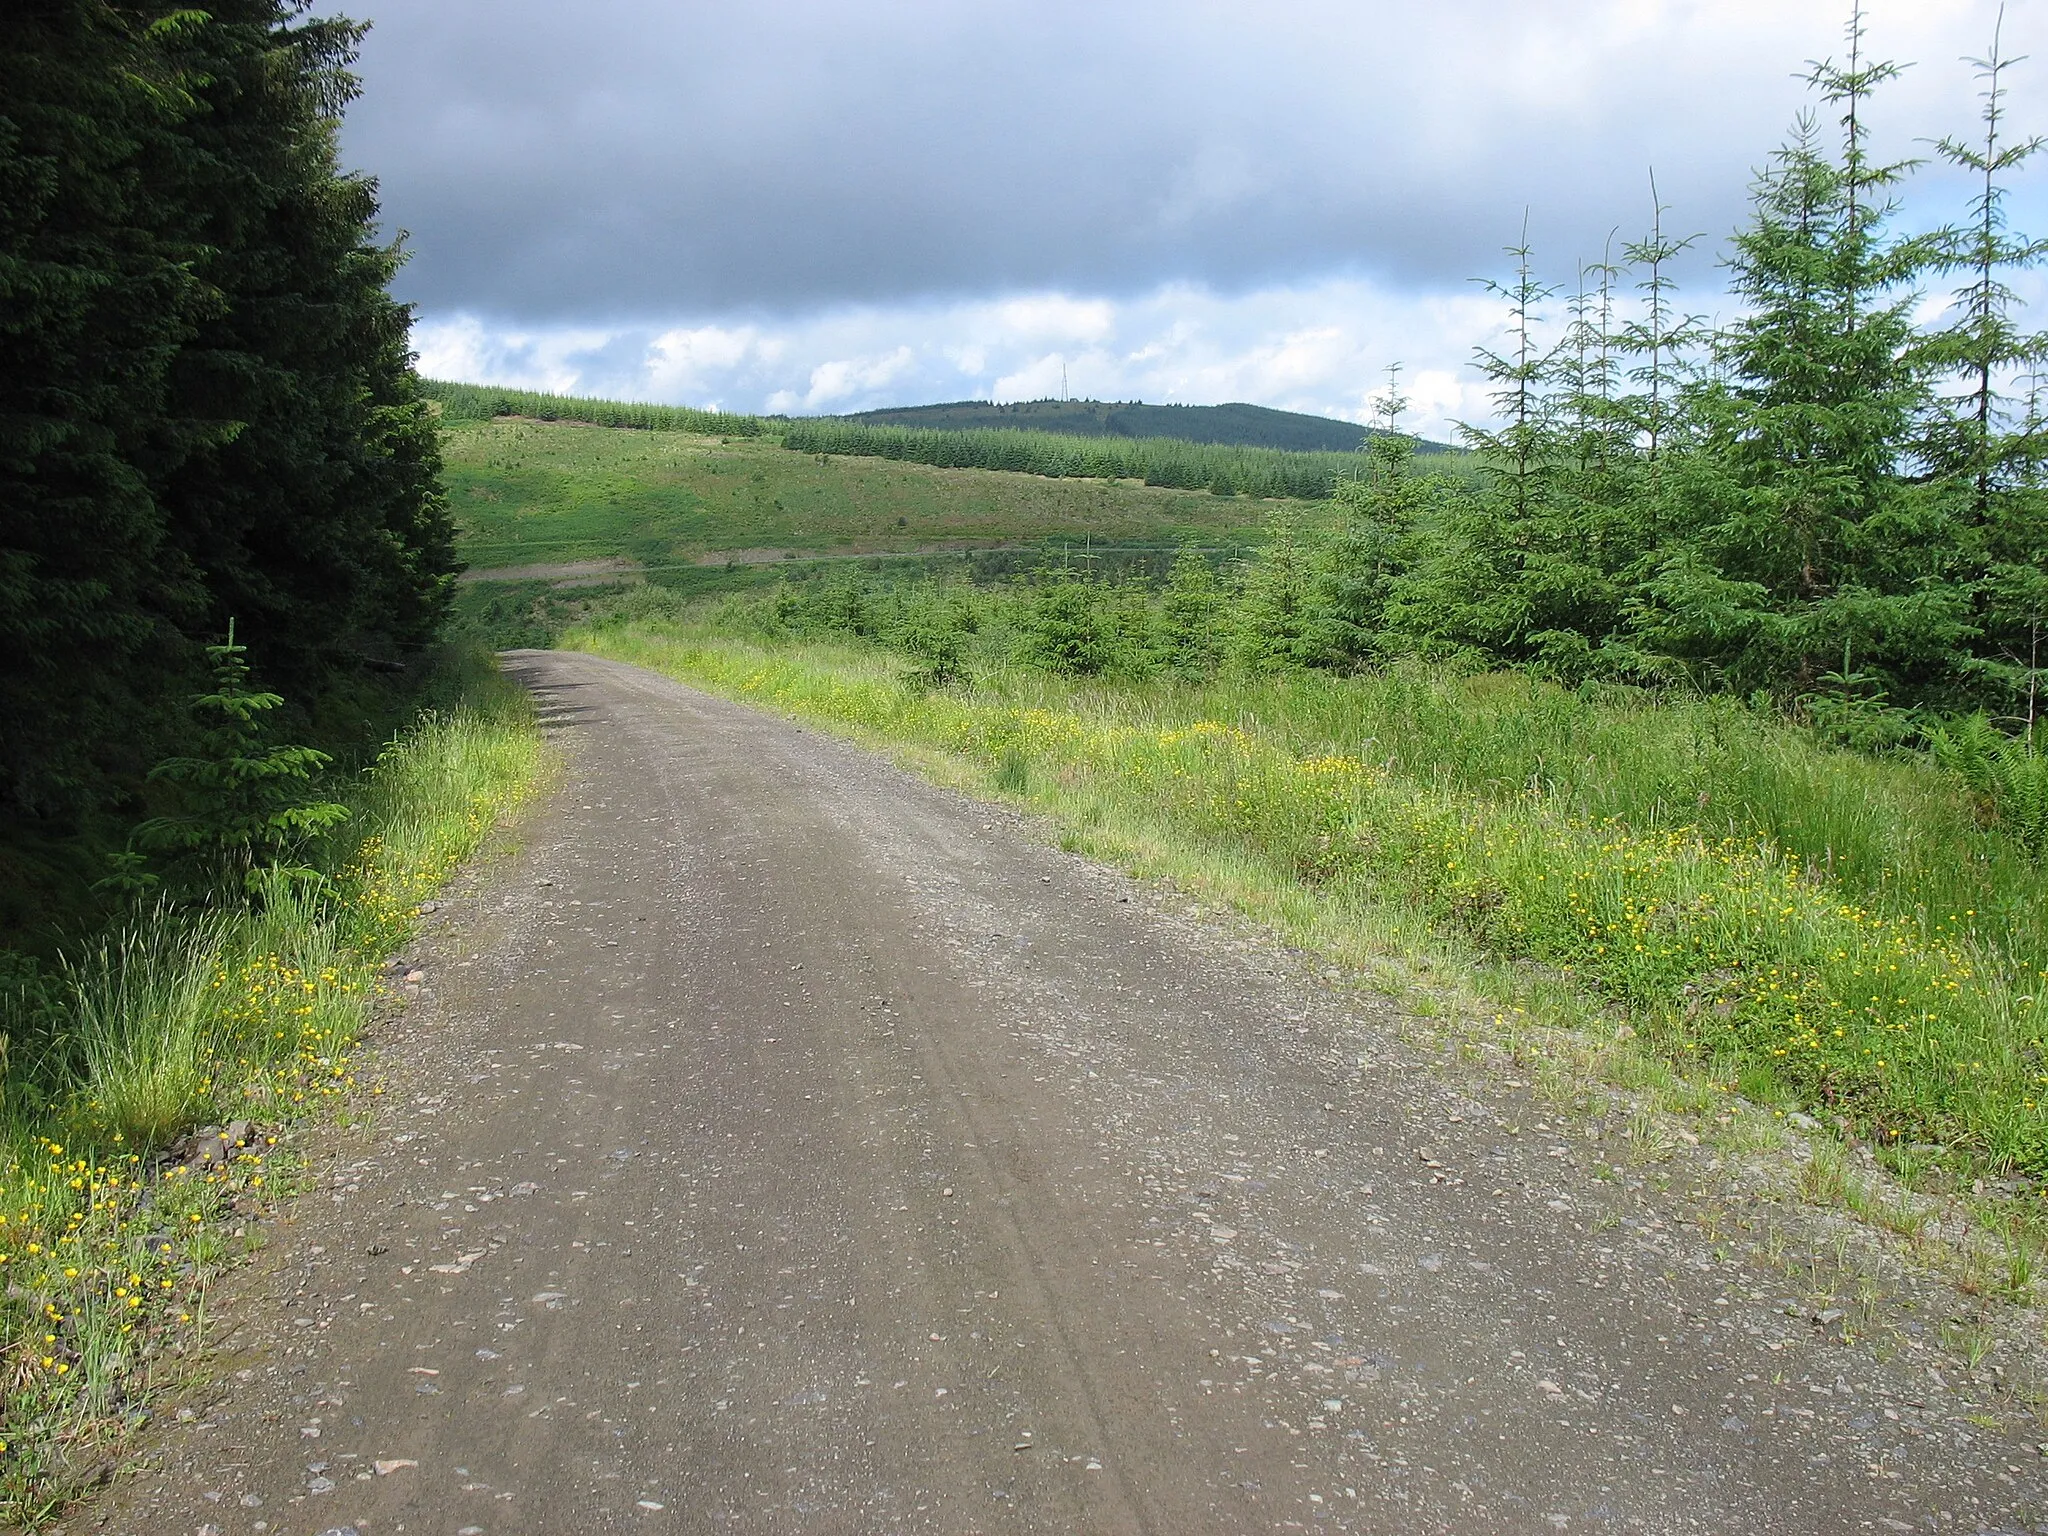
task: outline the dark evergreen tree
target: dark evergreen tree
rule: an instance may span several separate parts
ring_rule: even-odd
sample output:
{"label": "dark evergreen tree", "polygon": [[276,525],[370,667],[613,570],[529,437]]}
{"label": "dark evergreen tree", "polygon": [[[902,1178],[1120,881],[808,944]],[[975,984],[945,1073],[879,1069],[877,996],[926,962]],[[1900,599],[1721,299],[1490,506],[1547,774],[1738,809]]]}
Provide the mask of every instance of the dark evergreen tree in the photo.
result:
{"label": "dark evergreen tree", "polygon": [[1312,540],[1304,534],[1294,510],[1283,505],[1268,520],[1266,541],[1243,567],[1241,587],[1232,612],[1227,654],[1235,664],[1253,673],[1273,672],[1309,664],[1307,604],[1311,579]]}
{"label": "dark evergreen tree", "polygon": [[1021,654],[1026,663],[1054,672],[1079,676],[1093,676],[1108,670],[1116,656],[1100,596],[1104,589],[1101,584],[1080,581],[1067,572],[1060,572],[1040,585],[1023,617]]}
{"label": "dark evergreen tree", "polygon": [[1961,479],[1968,506],[1960,541],[1982,569],[1973,589],[1980,635],[1969,668],[1983,702],[2021,725],[2030,742],[2038,713],[2043,630],[2048,623],[2048,507],[2041,474],[2048,441],[2031,399],[2018,409],[2007,392],[2010,382],[2048,360],[2048,341],[2020,324],[2020,302],[2007,276],[2048,261],[2048,242],[2012,232],[2006,214],[2007,179],[2043,148],[2043,138],[2008,139],[2005,132],[2005,74],[2015,61],[2003,57],[1996,31],[1986,58],[1970,60],[1984,84],[1981,139],[1971,142],[1945,137],[1937,147],[1944,160],[1978,178],[1967,221],[1950,236],[1939,265],[1964,281],[1952,296],[1952,320],[1930,344],[1961,390],[1938,415],[1922,451],[1931,473]]}
{"label": "dark evergreen tree", "polygon": [[[146,770],[161,758],[190,752],[194,723],[181,704],[205,678],[203,646],[238,618],[257,670],[339,746],[370,712],[336,708],[344,697],[367,700],[379,672],[432,637],[446,607],[455,560],[437,481],[437,438],[410,368],[407,312],[384,291],[399,253],[376,237],[374,186],[336,168],[335,123],[354,86],[347,69],[359,28],[309,16],[299,0],[231,0],[205,11],[76,0],[17,0],[0,30],[0,861],[74,837],[89,820],[146,815]],[[43,876],[0,880],[18,891]]]}
{"label": "dark evergreen tree", "polygon": [[223,430],[166,478],[160,493],[174,538],[203,568],[217,627],[233,615],[268,677],[294,697],[316,698],[372,660],[388,661],[431,638],[446,609],[453,537],[438,487],[438,438],[410,367],[407,312],[386,291],[400,253],[375,237],[375,185],[338,171],[334,141],[340,112],[357,88],[347,68],[363,28],[341,19],[308,17],[291,0],[231,0],[213,8],[209,24],[179,33],[181,63],[199,83],[179,197],[201,215],[200,237],[215,254],[202,270],[221,301],[173,367],[170,406],[179,415],[221,424]]}
{"label": "dark evergreen tree", "polygon": [[1507,252],[1516,260],[1512,281],[1485,285],[1508,306],[1506,347],[1479,349],[1474,360],[1489,384],[1499,426],[1462,425],[1459,434],[1480,459],[1482,484],[1476,493],[1448,498],[1438,517],[1440,538],[1403,584],[1403,622],[1427,652],[1455,652],[1521,662],[1532,655],[1532,635],[1557,627],[1551,611],[1560,594],[1554,562],[1569,546],[1556,522],[1559,476],[1567,461],[1556,374],[1570,359],[1569,346],[1551,347],[1541,337],[1542,309],[1557,291],[1538,277],[1526,236]]}
{"label": "dark evergreen tree", "polygon": [[1444,498],[1448,487],[1416,472],[1414,439],[1401,428],[1408,402],[1399,389],[1399,365],[1390,367],[1386,387],[1374,401],[1374,433],[1366,441],[1362,474],[1338,486],[1333,502],[1341,520],[1309,552],[1301,647],[1307,664],[1334,669],[1351,669],[1370,664],[1401,648],[1392,612],[1402,581],[1420,556],[1420,525],[1430,505]]}
{"label": "dark evergreen tree", "polygon": [[103,800],[110,780],[139,776],[179,712],[207,603],[196,562],[171,538],[155,494],[157,478],[191,450],[194,432],[165,409],[167,377],[177,355],[220,302],[198,274],[192,220],[162,186],[163,171],[182,157],[179,130],[193,108],[184,77],[164,54],[172,23],[141,29],[130,12],[93,0],[24,0],[0,29],[0,809],[29,823],[59,821]]}

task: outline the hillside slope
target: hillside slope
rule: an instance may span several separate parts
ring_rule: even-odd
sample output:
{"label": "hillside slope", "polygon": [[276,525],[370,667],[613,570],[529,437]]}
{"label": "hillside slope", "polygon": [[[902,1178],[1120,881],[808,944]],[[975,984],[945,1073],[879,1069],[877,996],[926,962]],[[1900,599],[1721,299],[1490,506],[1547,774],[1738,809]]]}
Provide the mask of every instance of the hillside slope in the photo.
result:
{"label": "hillside slope", "polygon": [[889,425],[948,430],[1000,428],[1099,437],[1168,438],[1197,443],[1248,446],[1307,452],[1359,450],[1370,430],[1355,423],[1241,403],[1206,406],[1050,399],[1006,404],[971,401],[880,409],[830,418],[867,425]]}
{"label": "hillside slope", "polygon": [[1231,544],[1255,541],[1269,509],[1245,499],[1132,484],[794,453],[766,439],[501,419],[448,424],[442,435],[446,481],[461,554],[474,573],[528,565],[624,560],[645,566],[750,564],[809,555],[899,554],[1044,543]]}

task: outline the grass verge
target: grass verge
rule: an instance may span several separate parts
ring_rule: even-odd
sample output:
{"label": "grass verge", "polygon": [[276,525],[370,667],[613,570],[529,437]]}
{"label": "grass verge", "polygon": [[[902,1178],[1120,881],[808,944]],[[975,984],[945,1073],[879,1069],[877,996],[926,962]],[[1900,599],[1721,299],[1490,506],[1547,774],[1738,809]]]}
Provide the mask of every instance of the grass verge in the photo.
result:
{"label": "grass verge", "polygon": [[0,1529],[33,1528],[103,1470],[122,1433],[142,1423],[153,1389],[188,1372],[204,1347],[207,1285],[247,1242],[247,1224],[294,1174],[287,1128],[350,1094],[354,1045],[375,992],[377,963],[411,936],[419,908],[527,792],[539,771],[540,743],[524,693],[495,674],[471,679],[458,704],[424,718],[386,750],[357,788],[352,846],[318,886],[278,881],[247,905],[146,910],[33,985],[10,993],[0,1023]]}
{"label": "grass verge", "polygon": [[[919,692],[902,684],[903,663],[875,650],[756,643],[701,627],[640,624],[579,631],[565,642],[884,742],[940,753],[980,789],[1033,802],[1094,851],[1213,892],[1318,948],[1365,966],[1432,954],[1498,1005],[1625,1027],[1699,1078],[1790,1113],[1808,1110],[1902,1166],[1943,1159],[1955,1178],[2048,1172],[2048,1106],[2043,1099],[2041,971],[1994,935],[1909,904],[1899,883],[1870,882],[1858,893],[1770,837],[1667,825],[1643,830],[1546,792],[1484,793],[1450,775],[1416,770],[1427,749],[1367,757],[1312,746],[1308,733],[1275,720],[1282,695],[1230,722],[1202,713],[1218,701],[1199,689],[1073,683],[1041,675],[1000,675],[964,692]],[[1920,789],[1863,783],[1883,766],[1844,758],[1841,792],[1906,795]],[[1496,730],[1518,730],[1512,710],[1499,710]],[[1408,712],[1411,731],[1431,728],[1420,708]]]}

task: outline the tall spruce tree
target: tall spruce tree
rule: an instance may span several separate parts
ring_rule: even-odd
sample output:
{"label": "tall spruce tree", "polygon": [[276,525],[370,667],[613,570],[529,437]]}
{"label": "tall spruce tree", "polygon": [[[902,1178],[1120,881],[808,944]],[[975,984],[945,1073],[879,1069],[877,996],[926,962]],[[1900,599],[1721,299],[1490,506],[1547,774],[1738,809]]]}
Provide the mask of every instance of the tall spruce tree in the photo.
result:
{"label": "tall spruce tree", "polygon": [[1985,58],[1969,60],[1982,83],[1981,136],[1975,142],[1943,137],[1936,147],[1944,160],[1977,179],[1967,218],[1950,236],[1939,265],[1962,283],[1952,294],[1950,323],[1932,339],[1932,347],[1958,390],[1936,416],[1923,450],[1930,474],[1958,479],[1968,507],[1960,540],[1981,571],[1973,587],[1979,636],[1968,668],[1980,702],[2022,726],[2031,741],[2039,709],[2044,629],[2048,629],[2048,490],[2042,483],[2048,441],[2032,399],[2016,403],[2007,392],[2014,379],[2048,362],[2048,339],[2024,329],[2010,274],[2048,262],[2048,242],[2013,232],[2006,211],[2010,179],[2048,142],[2040,137],[2013,139],[2006,135],[2006,74],[2019,60],[2004,57],[2000,44],[2003,16]]}
{"label": "tall spruce tree", "polygon": [[354,87],[347,70],[359,28],[310,16],[300,0],[228,0],[205,11],[82,0],[17,0],[0,30],[0,866],[0,888],[33,889],[16,860],[21,848],[58,846],[88,819],[142,816],[147,767],[190,746],[184,700],[204,677],[203,649],[237,618],[259,674],[341,740],[366,712],[333,707],[366,689],[365,663],[388,663],[431,637],[444,611],[454,563],[432,422],[410,370],[406,311],[384,291],[399,254],[375,235],[374,185],[337,169],[335,124]]}
{"label": "tall spruce tree", "polygon": [[1556,477],[1565,461],[1553,388],[1559,353],[1544,339],[1545,307],[1558,290],[1537,275],[1524,221],[1522,240],[1506,250],[1515,263],[1510,281],[1485,280],[1485,289],[1506,304],[1505,346],[1478,348],[1474,362],[1487,380],[1498,426],[1460,424],[1459,435],[1479,460],[1481,483],[1471,494],[1449,498],[1432,544],[1402,582],[1401,625],[1423,653],[1526,659],[1530,634],[1546,627],[1533,604],[1543,581],[1539,569],[1549,548]]}
{"label": "tall spruce tree", "polygon": [[1733,240],[1730,287],[1746,312],[1715,339],[1717,376],[1687,400],[1700,438],[1677,490],[1696,518],[1695,532],[1669,551],[1642,594],[1637,630],[1650,647],[1674,651],[1735,686],[1805,695],[1851,678],[1866,679],[1869,698],[1909,702],[1938,698],[1951,679],[1956,651],[1972,634],[1966,597],[1948,564],[1955,543],[1941,487],[1915,484],[1906,456],[1933,404],[1934,360],[1913,326],[1914,286],[1936,254],[1934,241],[1889,233],[1897,186],[1912,162],[1880,162],[1870,149],[1869,107],[1874,92],[1899,74],[1896,64],[1865,59],[1860,9],[1848,25],[1848,63],[1816,62],[1807,79],[1840,116],[1840,150],[1824,152],[1816,119],[1806,115],[1755,185],[1752,221]]}
{"label": "tall spruce tree", "polygon": [[1184,547],[1176,556],[1160,596],[1158,640],[1168,671],[1187,679],[1206,677],[1214,670],[1222,652],[1217,622],[1224,606],[1225,594],[1208,559],[1192,547]]}
{"label": "tall spruce tree", "polygon": [[408,314],[386,291],[400,253],[375,237],[375,184],[338,170],[335,142],[340,113],[358,88],[348,69],[363,28],[344,19],[308,17],[298,0],[225,0],[205,27],[180,33],[183,65],[200,83],[180,197],[202,217],[201,236],[215,254],[203,270],[222,302],[178,356],[169,406],[179,415],[222,424],[225,429],[166,476],[159,493],[175,538],[202,566],[216,624],[233,615],[266,677],[288,695],[311,700],[431,637],[445,610],[453,537],[438,486],[438,437],[409,365]]}
{"label": "tall spruce tree", "polygon": [[110,778],[139,775],[183,708],[181,678],[195,655],[187,637],[206,620],[206,597],[195,562],[171,537],[155,493],[157,477],[191,450],[194,431],[164,408],[170,369],[219,299],[196,270],[201,255],[188,213],[163,186],[163,171],[183,154],[179,133],[193,106],[187,79],[165,54],[175,21],[143,28],[131,12],[94,0],[38,0],[13,7],[0,34],[0,815],[34,823],[58,820],[100,799]]}
{"label": "tall spruce tree", "polygon": [[1642,300],[1640,312],[1620,329],[1616,348],[1636,361],[1627,373],[1636,390],[1619,401],[1617,409],[1649,471],[1653,490],[1659,478],[1661,461],[1672,448],[1671,438],[1682,422],[1684,365],[1704,335],[1700,319],[1679,309],[1673,263],[1698,242],[1698,234],[1677,237],[1665,233],[1664,219],[1670,208],[1661,201],[1654,172],[1650,175],[1651,225],[1648,234],[1624,245],[1624,261],[1640,275],[1635,287]]}
{"label": "tall spruce tree", "polygon": [[1415,471],[1415,441],[1401,425],[1409,405],[1399,386],[1400,364],[1389,366],[1386,384],[1372,402],[1374,430],[1365,443],[1361,473],[1338,484],[1332,500],[1340,520],[1311,545],[1306,557],[1299,650],[1306,665],[1346,671],[1372,663],[1400,644],[1390,633],[1390,610],[1402,580],[1417,559],[1420,522],[1427,507],[1443,493],[1441,485]]}
{"label": "tall spruce tree", "polygon": [[1935,147],[1944,160],[1977,180],[1965,224],[1950,233],[1937,260],[1941,270],[1964,280],[1952,295],[1953,320],[1932,340],[1938,356],[1963,387],[1954,409],[1940,417],[1927,451],[1937,469],[1968,478],[1973,519],[1981,523],[1990,518],[1993,498],[2001,489],[2029,478],[2044,449],[2030,433],[2011,431],[2011,403],[2002,392],[2012,373],[2048,360],[2048,341],[2019,324],[2020,300],[2008,281],[2010,274],[2048,262],[2048,242],[2012,232],[2007,215],[2008,177],[2036,155],[2048,140],[2038,136],[2012,141],[2005,133],[2006,72],[2020,61],[2002,56],[1996,31],[1986,58],[1969,60],[1982,82],[1981,138],[1974,142],[1944,136]]}

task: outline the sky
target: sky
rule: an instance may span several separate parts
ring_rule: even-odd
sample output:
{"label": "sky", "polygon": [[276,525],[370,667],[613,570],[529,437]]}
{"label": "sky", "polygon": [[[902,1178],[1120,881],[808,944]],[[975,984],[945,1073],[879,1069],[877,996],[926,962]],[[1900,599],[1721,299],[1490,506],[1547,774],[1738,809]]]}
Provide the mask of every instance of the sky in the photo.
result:
{"label": "sky", "polygon": [[[776,0],[354,0],[345,11],[371,23],[342,143],[345,162],[379,179],[387,227],[408,235],[399,295],[414,304],[421,368],[431,376],[739,410],[807,414],[946,400],[1082,397],[1204,404],[1239,400],[1363,421],[1391,363],[1400,365],[1413,428],[1439,437],[1490,412],[1470,354],[1497,341],[1503,312],[1482,281],[1508,276],[1506,248],[1527,239],[1542,275],[1559,284],[1648,229],[1653,172],[1668,231],[1704,237],[1682,266],[1688,309],[1725,314],[1718,254],[1743,217],[1750,178],[1813,96],[1799,77],[1810,59],[1845,56],[1846,2],[1807,0],[1172,0]],[[1879,149],[1924,157],[1933,138],[1976,134],[1980,84],[1963,58],[1988,51],[1998,0],[1867,0],[1867,50],[1912,66],[1873,103]],[[2048,0],[2006,0],[2004,53],[2041,55],[2008,75],[2013,133],[2048,132]],[[1961,216],[1970,189],[1936,165],[1907,183],[1901,224],[1924,228]],[[2048,232],[2048,153],[2011,203],[2019,227]]]}

